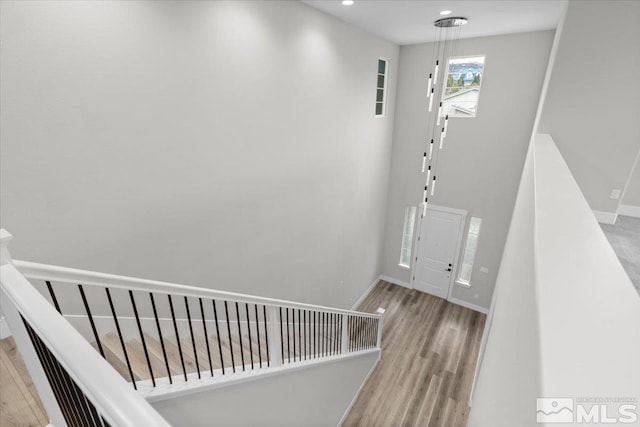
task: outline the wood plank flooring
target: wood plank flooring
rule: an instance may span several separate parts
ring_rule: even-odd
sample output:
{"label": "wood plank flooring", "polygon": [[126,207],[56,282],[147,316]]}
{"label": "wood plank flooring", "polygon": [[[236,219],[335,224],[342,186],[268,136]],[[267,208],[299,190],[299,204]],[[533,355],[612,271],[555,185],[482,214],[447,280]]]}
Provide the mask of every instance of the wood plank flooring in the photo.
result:
{"label": "wood plank flooring", "polygon": [[0,427],[27,427],[44,426],[48,424],[48,417],[29,374],[11,336],[0,341]]}
{"label": "wood plank flooring", "polygon": [[468,405],[476,362],[485,321],[485,315],[451,303],[434,296],[381,281],[376,286],[359,306],[357,310],[374,313],[379,306],[385,308],[381,360],[361,391],[343,426],[382,426],[466,427],[469,409]]}

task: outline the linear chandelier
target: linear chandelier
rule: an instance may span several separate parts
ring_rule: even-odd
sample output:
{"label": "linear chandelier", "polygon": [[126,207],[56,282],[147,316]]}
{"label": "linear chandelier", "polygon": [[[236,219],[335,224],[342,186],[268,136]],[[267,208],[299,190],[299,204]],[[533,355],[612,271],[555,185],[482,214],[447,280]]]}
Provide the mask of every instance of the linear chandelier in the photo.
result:
{"label": "linear chandelier", "polygon": [[[421,173],[426,175],[422,202],[423,207],[422,218],[426,215],[428,198],[435,195],[436,175],[437,163],[443,147],[449,124],[449,114],[443,114],[443,102],[446,83],[448,57],[456,56],[461,26],[467,23],[467,19],[462,17],[447,17],[434,21],[435,33],[435,44],[432,54],[431,66],[433,71],[429,75],[427,89],[428,108],[426,145],[423,153]],[[444,67],[443,77],[444,84],[438,85],[440,69]],[[434,100],[437,96],[439,100],[438,109],[434,110]],[[434,149],[434,141],[438,139],[437,149]],[[445,67],[440,66],[441,62]]]}

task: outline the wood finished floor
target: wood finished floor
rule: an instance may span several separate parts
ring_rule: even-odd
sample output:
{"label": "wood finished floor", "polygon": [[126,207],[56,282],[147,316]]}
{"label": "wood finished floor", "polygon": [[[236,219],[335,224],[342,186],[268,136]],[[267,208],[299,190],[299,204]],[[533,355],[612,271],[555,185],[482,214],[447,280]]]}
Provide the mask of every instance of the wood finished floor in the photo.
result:
{"label": "wood finished floor", "polygon": [[12,337],[0,340],[0,427],[27,427],[44,426],[48,424],[48,417],[29,374]]}
{"label": "wood finished floor", "polygon": [[374,313],[379,306],[385,308],[381,360],[362,389],[343,426],[382,426],[465,427],[468,419],[468,405],[474,372],[486,316],[472,310],[456,305],[434,296],[381,281],[376,286],[359,306],[357,310]]}

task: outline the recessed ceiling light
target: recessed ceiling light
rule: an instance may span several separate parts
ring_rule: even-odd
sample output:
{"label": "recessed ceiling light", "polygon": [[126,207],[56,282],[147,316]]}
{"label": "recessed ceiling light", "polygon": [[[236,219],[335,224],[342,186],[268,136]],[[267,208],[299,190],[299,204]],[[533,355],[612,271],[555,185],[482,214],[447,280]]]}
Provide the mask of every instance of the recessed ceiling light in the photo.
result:
{"label": "recessed ceiling light", "polygon": [[342,0],[342,5],[349,6],[354,4],[354,1],[352,0]]}
{"label": "recessed ceiling light", "polygon": [[[440,15],[444,16],[447,15],[451,14],[453,12],[449,10],[444,10],[440,12]],[[344,5],[344,2],[343,3]]]}

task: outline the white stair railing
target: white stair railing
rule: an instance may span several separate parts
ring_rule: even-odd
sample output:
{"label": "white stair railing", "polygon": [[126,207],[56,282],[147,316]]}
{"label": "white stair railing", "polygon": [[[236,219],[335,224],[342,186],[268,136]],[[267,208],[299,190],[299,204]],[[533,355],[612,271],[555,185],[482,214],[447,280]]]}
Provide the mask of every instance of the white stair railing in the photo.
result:
{"label": "white stair railing", "polygon": [[98,352],[112,363],[117,355],[121,375],[148,401],[163,399],[204,388],[218,387],[290,369],[297,369],[380,351],[381,345],[382,317],[379,315],[163,282],[14,260],[12,265],[32,283],[49,302],[49,310],[55,310],[70,322]]}
{"label": "white stair railing", "polygon": [[122,379],[106,361],[99,356],[91,346],[51,305],[14,266],[6,246],[12,236],[2,228],[0,232],[1,255],[0,264],[0,302],[3,313],[16,342],[18,348],[43,402],[51,423],[57,427],[72,426],[98,426],[147,427],[168,426],[165,420],[138,394]]}

